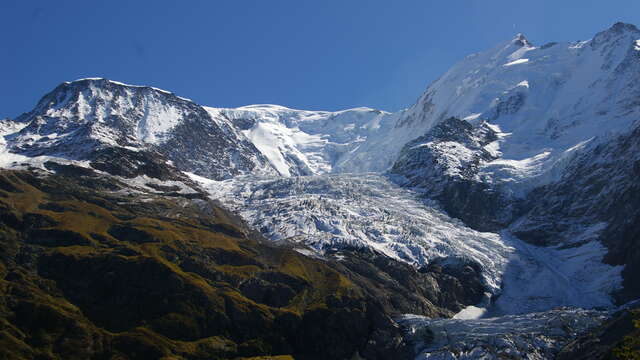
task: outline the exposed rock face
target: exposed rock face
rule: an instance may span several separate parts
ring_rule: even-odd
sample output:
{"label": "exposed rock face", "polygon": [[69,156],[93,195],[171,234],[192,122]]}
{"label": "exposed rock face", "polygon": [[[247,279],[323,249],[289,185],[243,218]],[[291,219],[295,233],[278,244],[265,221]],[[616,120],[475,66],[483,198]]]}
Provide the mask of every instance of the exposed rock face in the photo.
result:
{"label": "exposed rock face", "polygon": [[403,149],[398,159],[390,170],[391,174],[403,176],[396,180],[403,186],[417,188],[429,198],[438,200],[447,213],[462,220],[471,227],[483,231],[497,230],[505,225],[509,219],[510,202],[504,194],[478,176],[479,167],[497,157],[484,147],[498,139],[495,132],[485,123],[474,126],[467,122],[456,118],[449,118],[436,126],[426,134],[408,143]]}
{"label": "exposed rock face", "polygon": [[410,313],[415,314],[423,314],[430,317],[450,317],[468,305],[479,303],[482,299],[485,290],[482,280],[480,266],[472,263],[467,265],[461,264],[440,266],[435,263],[431,266],[417,269],[405,263],[390,258],[384,255],[368,249],[346,249],[328,254],[330,259],[337,259],[333,266],[337,269],[346,269],[342,271],[353,281],[358,284],[374,298],[378,299],[389,312],[395,315]]}

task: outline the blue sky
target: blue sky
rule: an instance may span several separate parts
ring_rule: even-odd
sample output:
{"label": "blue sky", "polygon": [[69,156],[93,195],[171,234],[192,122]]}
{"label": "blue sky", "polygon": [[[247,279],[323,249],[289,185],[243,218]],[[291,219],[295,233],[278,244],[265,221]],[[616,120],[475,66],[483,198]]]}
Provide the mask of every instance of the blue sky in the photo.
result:
{"label": "blue sky", "polygon": [[231,107],[257,103],[275,103],[295,108],[333,110],[362,106],[394,111],[411,105],[427,85],[463,57],[509,39],[521,31],[536,45],[551,41],[585,40],[619,20],[640,25],[640,1],[523,1],[475,0],[419,1],[357,0],[325,1],[288,0],[254,1],[27,1],[1,0],[0,8],[0,117],[13,117],[32,108],[40,97],[63,81],[95,76],[166,89],[205,105]]}

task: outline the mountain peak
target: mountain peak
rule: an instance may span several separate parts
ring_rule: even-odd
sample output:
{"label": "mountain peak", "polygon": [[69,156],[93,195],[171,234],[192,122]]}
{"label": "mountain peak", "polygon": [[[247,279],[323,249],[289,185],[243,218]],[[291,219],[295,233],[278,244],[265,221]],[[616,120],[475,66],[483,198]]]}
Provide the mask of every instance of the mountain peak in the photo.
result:
{"label": "mountain peak", "polygon": [[635,36],[640,37],[640,31],[635,25],[621,22],[617,22],[607,29],[596,34],[592,41],[592,45],[596,46],[600,44],[608,42],[623,37],[632,35]]}
{"label": "mountain peak", "polygon": [[531,46],[531,44],[528,40],[523,33],[517,33],[512,40],[512,43],[519,46]]}
{"label": "mountain peak", "polygon": [[640,30],[634,25],[629,23],[617,22],[614,24],[608,29],[606,31],[618,33],[627,32],[640,32]]}
{"label": "mountain peak", "polygon": [[74,84],[91,84],[96,85],[100,87],[106,84],[126,87],[133,88],[142,88],[151,89],[167,94],[173,94],[172,92],[162,89],[154,87],[141,85],[133,85],[100,77],[90,77],[84,78],[79,79],[69,82],[63,82],[67,85]]}

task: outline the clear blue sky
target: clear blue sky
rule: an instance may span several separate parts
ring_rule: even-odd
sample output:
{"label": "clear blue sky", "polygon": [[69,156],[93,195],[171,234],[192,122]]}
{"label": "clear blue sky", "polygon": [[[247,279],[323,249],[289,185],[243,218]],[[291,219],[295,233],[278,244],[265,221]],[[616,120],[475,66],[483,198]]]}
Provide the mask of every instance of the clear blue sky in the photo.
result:
{"label": "clear blue sky", "polygon": [[128,83],[156,86],[209,106],[232,107],[256,103],[275,103],[295,108],[335,110],[359,106],[367,106],[393,111],[411,105],[427,85],[463,57],[509,39],[521,31],[534,43],[587,39],[617,21],[640,24],[640,1],[455,0],[439,1],[342,0],[168,1],[56,1],[0,0],[0,117],[13,117],[32,108],[40,97],[61,82],[86,77],[104,77]]}

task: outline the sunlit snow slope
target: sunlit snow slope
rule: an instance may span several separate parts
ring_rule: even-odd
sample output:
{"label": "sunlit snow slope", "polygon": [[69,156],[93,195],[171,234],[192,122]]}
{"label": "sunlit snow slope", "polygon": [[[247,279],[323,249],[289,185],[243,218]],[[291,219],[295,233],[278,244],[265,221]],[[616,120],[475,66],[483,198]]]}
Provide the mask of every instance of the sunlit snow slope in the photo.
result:
{"label": "sunlit snow slope", "polygon": [[563,167],[565,159],[591,142],[606,140],[612,134],[627,130],[639,114],[638,99],[640,92],[640,55],[636,41],[640,36],[640,32],[632,25],[618,23],[589,40],[572,43],[551,43],[536,47],[520,34],[513,39],[487,51],[469,56],[428,87],[417,104],[400,115],[396,128],[428,128],[449,117],[456,117],[474,124],[485,121],[499,134],[498,139],[486,148],[498,158],[481,164],[479,176],[485,181],[517,185],[516,189],[527,182],[527,188],[556,179]]}
{"label": "sunlit snow slope", "polygon": [[521,195],[532,187],[557,179],[568,159],[580,149],[627,129],[638,115],[640,57],[637,43],[640,33],[633,25],[618,23],[589,40],[570,43],[551,43],[538,46],[530,43],[522,34],[489,50],[468,56],[428,87],[414,106],[394,114],[366,108],[359,108],[336,112],[295,110],[275,105],[255,105],[234,109],[206,108],[213,117],[231,120],[255,145],[283,176],[354,172],[382,172],[392,166],[406,143],[424,134],[435,125],[451,116],[476,124],[484,122],[500,136],[486,148],[497,158],[483,163],[478,176],[488,182],[501,184]]}
{"label": "sunlit snow slope", "polygon": [[385,170],[383,166],[373,158],[378,154],[369,154],[369,160],[354,159],[353,155],[367,139],[374,138],[386,132],[393,123],[394,115],[385,112],[368,108],[358,108],[335,112],[295,110],[275,105],[253,105],[234,109],[204,108],[216,119],[228,119],[243,131],[242,132],[269,160],[282,176],[307,175],[321,174],[334,172],[369,171]]}

